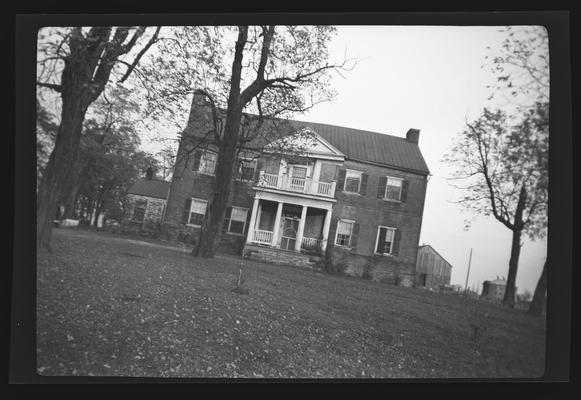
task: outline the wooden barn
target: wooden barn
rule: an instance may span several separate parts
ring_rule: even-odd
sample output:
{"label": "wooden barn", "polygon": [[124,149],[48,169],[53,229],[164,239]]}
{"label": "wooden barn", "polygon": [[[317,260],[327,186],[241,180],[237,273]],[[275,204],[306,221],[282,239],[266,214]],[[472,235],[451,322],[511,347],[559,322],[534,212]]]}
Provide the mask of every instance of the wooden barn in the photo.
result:
{"label": "wooden barn", "polygon": [[448,262],[434,249],[429,245],[423,245],[418,247],[418,254],[416,266],[415,281],[417,287],[425,288],[435,290],[439,290],[441,286],[450,284],[452,265]]}

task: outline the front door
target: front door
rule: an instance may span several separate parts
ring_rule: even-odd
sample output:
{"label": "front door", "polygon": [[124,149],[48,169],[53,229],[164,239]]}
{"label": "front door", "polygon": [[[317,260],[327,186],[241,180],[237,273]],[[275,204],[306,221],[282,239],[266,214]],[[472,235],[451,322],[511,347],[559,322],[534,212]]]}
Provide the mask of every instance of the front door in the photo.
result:
{"label": "front door", "polygon": [[293,217],[282,217],[281,249],[288,250],[294,250],[295,246],[299,220]]}

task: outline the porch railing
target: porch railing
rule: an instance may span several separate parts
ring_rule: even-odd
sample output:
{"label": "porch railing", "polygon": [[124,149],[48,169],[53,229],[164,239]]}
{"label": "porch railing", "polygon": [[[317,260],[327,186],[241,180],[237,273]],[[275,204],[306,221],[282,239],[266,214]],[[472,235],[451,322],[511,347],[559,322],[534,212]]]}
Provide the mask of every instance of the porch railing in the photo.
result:
{"label": "porch railing", "polygon": [[311,178],[297,178],[286,175],[282,175],[268,174],[261,170],[258,185],[260,187],[264,187],[284,190],[327,197],[334,197],[336,182],[322,182],[314,180]]}
{"label": "porch railing", "polygon": [[254,233],[254,241],[258,243],[271,245],[273,237],[273,233],[272,231],[260,230],[255,230]]}
{"label": "porch railing", "polygon": [[320,239],[305,237],[303,237],[302,240],[301,245],[301,249],[306,250],[313,250],[320,251],[322,248],[322,240]]}

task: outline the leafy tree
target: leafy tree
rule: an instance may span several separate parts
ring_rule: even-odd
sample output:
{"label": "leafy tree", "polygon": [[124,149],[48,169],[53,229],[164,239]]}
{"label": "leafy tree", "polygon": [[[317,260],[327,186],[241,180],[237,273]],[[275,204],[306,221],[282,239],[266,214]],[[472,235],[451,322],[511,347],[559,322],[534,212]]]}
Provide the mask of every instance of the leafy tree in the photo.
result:
{"label": "leafy tree", "polygon": [[62,198],[67,197],[73,187],[74,173],[78,159],[83,122],[88,108],[102,93],[115,69],[120,64],[127,66],[122,80],[126,79],[147,49],[156,41],[159,27],[138,53],[134,55],[131,64],[123,59],[134,50],[144,35],[147,27],[99,27],[48,28],[39,32],[38,50],[37,87],[49,89],[58,93],[61,101],[60,121],[53,150],[50,156],[37,192],[37,243],[39,247],[49,248],[52,224],[55,212]]}
{"label": "leafy tree", "polygon": [[127,90],[123,88],[108,89],[108,96],[102,95],[91,107],[91,118],[85,121],[81,142],[79,171],[67,210],[71,213],[77,208],[80,217],[89,221],[93,220],[95,225],[104,210],[109,218],[120,221],[124,211],[125,191],[148,167],[159,168],[157,160],[152,156],[140,150],[140,138],[135,127],[135,114],[139,114],[139,107],[131,99]]}
{"label": "leafy tree", "polygon": [[[209,110],[210,119],[207,130],[199,132],[191,144],[190,151],[199,146],[215,146],[218,152],[213,195],[208,202],[205,220],[202,224],[199,243],[192,254],[204,257],[213,257],[215,240],[219,232],[230,196],[232,181],[238,167],[237,156],[243,148],[251,143],[265,145],[281,135],[281,131],[289,132],[288,125],[280,121],[296,112],[304,112],[319,102],[328,100],[333,94],[329,84],[329,72],[343,69],[346,63],[328,64],[327,44],[335,28],[328,26],[240,26],[235,27],[184,27],[174,30],[175,38],[168,37],[160,43],[160,54],[152,58],[150,64],[145,63],[140,66],[150,102],[157,112],[150,112],[151,117],[176,112],[168,109],[180,104],[189,104],[185,95],[196,95]],[[148,81],[159,82],[152,88]]]}
{"label": "leafy tree", "polygon": [[502,106],[513,105],[519,110],[525,110],[535,102],[548,102],[550,85],[549,66],[549,40],[546,28],[537,26],[529,27],[516,27],[508,26],[500,31],[506,33],[506,38],[503,42],[500,51],[489,49],[492,53],[485,57],[488,66],[496,77],[496,83],[486,86],[492,90],[490,98],[500,101]]}

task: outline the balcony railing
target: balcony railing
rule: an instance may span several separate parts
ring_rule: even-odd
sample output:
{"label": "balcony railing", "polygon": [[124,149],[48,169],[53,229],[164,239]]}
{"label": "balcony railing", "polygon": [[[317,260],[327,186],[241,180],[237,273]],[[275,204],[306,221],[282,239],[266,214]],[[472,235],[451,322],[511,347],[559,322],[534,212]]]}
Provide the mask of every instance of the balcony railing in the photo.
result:
{"label": "balcony railing", "polygon": [[317,181],[310,178],[297,178],[286,175],[280,175],[268,174],[261,170],[257,186],[262,187],[286,190],[294,192],[334,198],[336,182],[329,182],[331,183]]}

